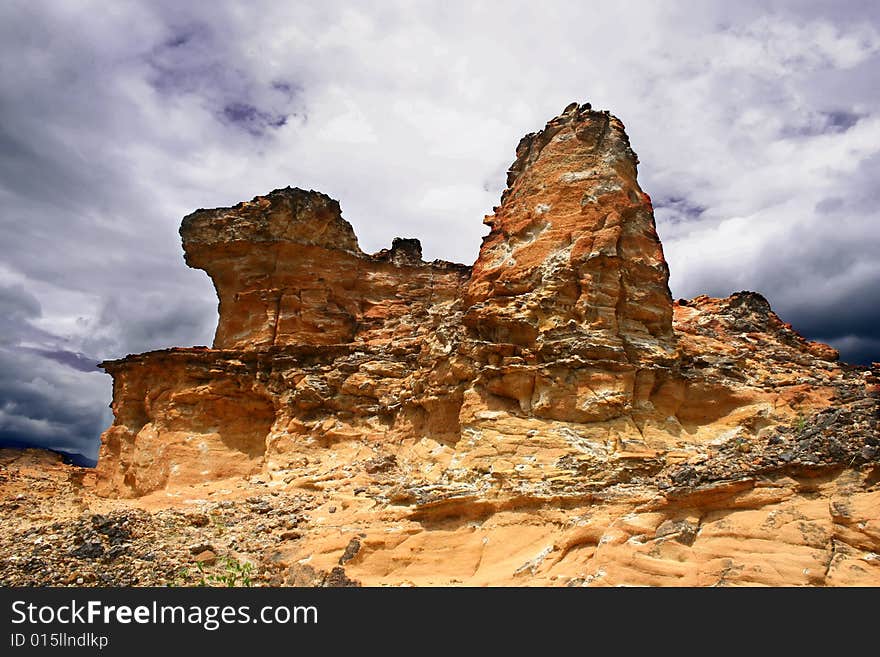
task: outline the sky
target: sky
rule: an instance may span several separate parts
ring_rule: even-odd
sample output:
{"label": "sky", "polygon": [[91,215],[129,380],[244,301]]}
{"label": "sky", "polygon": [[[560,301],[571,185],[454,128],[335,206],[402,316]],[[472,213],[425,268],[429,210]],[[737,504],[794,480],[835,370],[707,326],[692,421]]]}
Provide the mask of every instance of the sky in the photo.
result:
{"label": "sky", "polygon": [[177,229],[183,216],[198,208],[227,206],[286,185],[316,189],[338,199],[367,253],[387,247],[395,236],[421,238],[425,258],[473,263],[486,228],[481,219],[497,205],[517,142],[576,100],[609,110],[623,121],[640,160],[639,183],[651,197],[670,270],[674,298],[752,290],[762,292],[782,318],[808,337],[830,343],[851,363],[880,359],[880,4],[873,0],[729,1],[503,2],[138,2],[6,0],[0,5],[0,444],[37,445],[95,458],[99,433],[110,424],[111,379],[95,367],[98,361],[165,347],[210,344],[216,323],[216,296],[207,275],[184,265]]}

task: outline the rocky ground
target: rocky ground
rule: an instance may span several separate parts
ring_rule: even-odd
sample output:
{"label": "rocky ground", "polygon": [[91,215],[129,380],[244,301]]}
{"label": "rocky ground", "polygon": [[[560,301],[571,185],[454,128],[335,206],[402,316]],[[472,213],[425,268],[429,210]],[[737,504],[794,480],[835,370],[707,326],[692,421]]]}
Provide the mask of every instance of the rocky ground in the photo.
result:
{"label": "rocky ground", "polygon": [[341,568],[322,573],[301,565],[292,569],[273,548],[301,537],[300,527],[309,520],[309,510],[317,506],[313,494],[270,491],[259,480],[229,482],[235,489],[204,491],[212,496],[231,497],[220,501],[184,500],[169,508],[153,509],[111,502],[94,497],[89,491],[90,471],[62,464],[60,458],[48,452],[0,450],[0,504],[6,529],[0,540],[0,586],[209,586],[352,585]]}

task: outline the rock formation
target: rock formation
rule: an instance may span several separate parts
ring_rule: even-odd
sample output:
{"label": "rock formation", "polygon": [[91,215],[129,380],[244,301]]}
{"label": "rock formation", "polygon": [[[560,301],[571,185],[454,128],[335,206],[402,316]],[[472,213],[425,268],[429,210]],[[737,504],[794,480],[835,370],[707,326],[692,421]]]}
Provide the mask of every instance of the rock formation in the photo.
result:
{"label": "rock formation", "polygon": [[496,343],[510,343],[537,350],[574,353],[591,361],[629,361],[634,368],[656,360],[667,363],[673,355],[672,302],[668,286],[668,270],[655,227],[650,200],[635,181],[637,160],[619,119],[572,104],[540,132],[527,135],[519,144],[516,159],[508,174],[508,186],[494,215],[484,219],[492,230],[483,243],[467,290],[465,323],[478,337]]}
{"label": "rock formation", "polygon": [[473,267],[423,259],[417,239],[395,239],[390,249],[365,255],[337,202],[318,192],[286,188],[229,208],[197,211],[185,218],[180,230],[187,263],[209,273],[219,296],[219,321],[213,347],[174,348],[102,363],[114,380],[114,424],[103,434],[96,492],[107,498],[134,498],[129,504],[173,505],[179,500],[260,490],[308,501],[309,516],[292,533],[280,523],[263,527],[279,543],[256,558],[286,565],[281,582],[357,580],[365,584],[880,584],[880,440],[878,436],[878,370],[840,364],[833,348],[803,339],[756,293],[673,301],[650,199],[636,183],[637,160],[619,119],[573,103],[541,130],[520,141],[500,205],[484,222],[491,228]]}
{"label": "rock formation", "polygon": [[442,262],[423,263],[419,240],[395,238],[391,248],[369,257],[360,250],[351,225],[342,218],[339,203],[322,194],[287,188],[230,208],[197,211],[185,218],[180,231],[188,265],[205,270],[213,281],[219,297],[219,322],[214,343],[214,349],[247,351],[272,347],[361,343],[377,345],[423,337],[430,327],[420,326],[418,319],[458,299],[471,268]]}

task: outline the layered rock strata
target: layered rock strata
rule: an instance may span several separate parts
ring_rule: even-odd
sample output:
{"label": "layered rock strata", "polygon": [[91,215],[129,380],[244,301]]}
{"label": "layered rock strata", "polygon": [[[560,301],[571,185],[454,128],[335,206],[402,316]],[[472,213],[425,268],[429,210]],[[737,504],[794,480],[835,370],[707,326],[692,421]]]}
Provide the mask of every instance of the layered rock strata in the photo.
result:
{"label": "layered rock strata", "polygon": [[106,496],[178,495],[218,481],[249,476],[278,491],[310,491],[317,499],[311,523],[278,550],[287,564],[307,563],[328,572],[345,562],[346,572],[364,583],[649,583],[879,583],[880,562],[863,555],[880,553],[876,371],[839,364],[832,348],[805,340],[775,315],[763,296],[745,292],[723,299],[672,300],[650,200],[635,180],[637,161],[619,119],[573,103],[542,130],[521,140],[500,206],[484,221],[490,228],[474,267],[422,259],[418,240],[396,238],[390,249],[364,254],[336,201],[320,193],[287,188],[230,208],[197,211],[184,219],[181,234],[188,265],[206,270],[218,291],[220,317],[213,348],[168,349],[101,364],[114,377],[114,423],[103,436],[97,491]]}

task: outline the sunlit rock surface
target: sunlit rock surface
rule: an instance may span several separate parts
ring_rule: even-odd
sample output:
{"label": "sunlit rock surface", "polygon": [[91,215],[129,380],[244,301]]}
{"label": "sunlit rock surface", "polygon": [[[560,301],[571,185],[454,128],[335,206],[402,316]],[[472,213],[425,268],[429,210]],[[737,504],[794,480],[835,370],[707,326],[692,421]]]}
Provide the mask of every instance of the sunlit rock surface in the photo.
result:
{"label": "sunlit rock surface", "polygon": [[880,440],[878,436],[878,370],[840,364],[833,348],[805,340],[755,292],[673,301],[650,200],[636,182],[637,160],[619,119],[574,103],[541,130],[520,141],[500,205],[484,221],[490,228],[474,267],[422,259],[417,239],[395,239],[389,250],[364,254],[337,202],[318,192],[286,188],[229,208],[196,211],[184,219],[181,232],[187,263],[212,277],[219,299],[219,321],[213,348],[174,348],[103,363],[114,379],[114,424],[104,433],[95,491],[105,498],[153,508],[254,490],[309,499],[310,512],[294,533],[268,525],[273,547],[251,557],[284,564],[281,583],[302,583],[338,568],[361,584],[718,585],[880,585]]}

